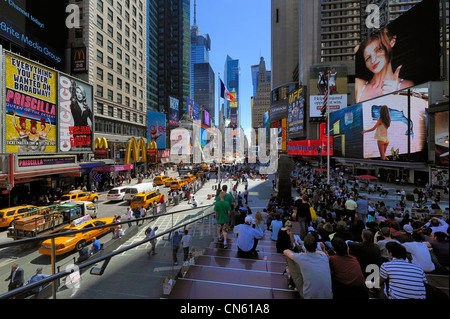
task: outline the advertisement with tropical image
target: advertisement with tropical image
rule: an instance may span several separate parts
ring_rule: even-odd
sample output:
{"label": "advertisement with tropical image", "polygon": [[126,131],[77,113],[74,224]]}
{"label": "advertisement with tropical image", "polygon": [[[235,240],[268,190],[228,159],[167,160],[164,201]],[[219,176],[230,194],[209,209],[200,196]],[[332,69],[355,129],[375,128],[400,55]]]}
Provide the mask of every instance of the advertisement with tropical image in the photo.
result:
{"label": "advertisement with tropical image", "polygon": [[367,159],[375,159],[387,161],[426,161],[426,135],[428,98],[427,94],[417,92],[405,91],[398,94],[392,94],[384,96],[337,111],[330,114],[330,127],[333,138],[334,156]]}
{"label": "advertisement with tropical image", "polygon": [[56,152],[57,136],[57,110],[56,103],[57,93],[56,89],[57,73],[42,66],[11,54],[6,54],[6,60],[5,67],[6,71],[5,116],[5,128],[6,152],[10,153],[49,152]]}

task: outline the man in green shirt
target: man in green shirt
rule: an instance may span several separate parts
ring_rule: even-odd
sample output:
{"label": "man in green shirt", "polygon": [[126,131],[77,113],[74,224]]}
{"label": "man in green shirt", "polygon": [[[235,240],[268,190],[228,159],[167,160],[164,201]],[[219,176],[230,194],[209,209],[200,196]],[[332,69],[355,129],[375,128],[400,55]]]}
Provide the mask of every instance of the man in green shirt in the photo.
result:
{"label": "man in green shirt", "polygon": [[220,197],[216,202],[214,209],[215,213],[215,217],[219,226],[218,228],[218,232],[219,238],[223,235],[224,241],[224,248],[227,248],[227,232],[229,228],[229,215],[231,210],[231,206],[230,204],[226,199],[226,192],[222,191],[220,194]]}

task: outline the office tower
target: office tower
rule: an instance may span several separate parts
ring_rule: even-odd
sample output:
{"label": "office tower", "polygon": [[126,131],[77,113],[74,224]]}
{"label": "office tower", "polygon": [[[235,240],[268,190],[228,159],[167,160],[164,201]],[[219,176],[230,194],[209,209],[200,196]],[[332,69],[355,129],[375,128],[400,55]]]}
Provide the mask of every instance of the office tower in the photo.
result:
{"label": "office tower", "polygon": [[[301,0],[271,0],[271,14],[272,18],[271,25],[271,54],[272,88],[292,82],[298,82],[298,72],[300,44],[299,33],[300,18],[299,13]],[[305,2],[320,2],[318,1],[302,1]]]}
{"label": "office tower", "polygon": [[157,41],[158,53],[158,111],[169,114],[170,97],[179,100],[179,115],[180,119],[186,112],[186,99],[190,94],[190,0],[158,0],[158,37]]}
{"label": "office tower", "polygon": [[[147,85],[146,68],[146,9],[142,0],[134,1],[109,1],[105,0],[85,1],[70,0],[68,3],[78,5],[81,13],[80,29],[70,29],[68,33],[67,48],[86,48],[86,58],[87,64],[85,70],[74,74],[79,78],[93,84],[94,95],[95,133],[95,138],[106,138],[110,150],[120,151],[125,149],[130,137],[146,137],[146,89]],[[115,154],[109,154],[113,159]]]}
{"label": "office tower", "polygon": [[224,68],[225,69],[223,82],[228,89],[231,94],[235,96],[235,102],[225,101],[224,114],[225,118],[230,119],[230,125],[234,127],[240,127],[240,110],[239,93],[240,71],[240,65],[238,59],[234,59],[227,55],[227,56]]}
{"label": "office tower", "polygon": [[194,71],[194,80],[193,84],[194,90],[193,95],[195,103],[199,105],[200,107],[204,107],[209,114],[210,115],[211,123],[215,123],[215,75],[209,63],[197,63],[193,65]]}
{"label": "office tower", "polygon": [[[256,93],[253,98],[252,113],[251,111],[252,121],[252,128],[256,129],[263,126],[263,116],[265,112],[269,111],[270,107],[271,78],[270,77],[271,72],[266,70],[265,61],[263,57],[261,57],[258,67],[256,87]],[[252,70],[254,70],[254,66],[252,66]]]}
{"label": "office tower", "polygon": [[158,0],[147,0],[147,37],[146,41],[147,51],[147,110],[154,111],[158,111],[158,81],[157,83],[158,75],[158,49],[157,45],[158,39]]}

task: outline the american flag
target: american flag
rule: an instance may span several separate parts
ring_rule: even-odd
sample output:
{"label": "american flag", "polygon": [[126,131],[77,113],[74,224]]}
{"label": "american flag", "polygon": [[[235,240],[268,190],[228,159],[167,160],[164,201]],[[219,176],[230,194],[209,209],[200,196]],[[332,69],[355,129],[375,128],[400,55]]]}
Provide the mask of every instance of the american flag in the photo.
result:
{"label": "american flag", "polygon": [[324,92],[323,105],[322,103],[321,114],[323,117],[325,113],[326,113],[327,109],[328,89],[329,88],[326,88]]}

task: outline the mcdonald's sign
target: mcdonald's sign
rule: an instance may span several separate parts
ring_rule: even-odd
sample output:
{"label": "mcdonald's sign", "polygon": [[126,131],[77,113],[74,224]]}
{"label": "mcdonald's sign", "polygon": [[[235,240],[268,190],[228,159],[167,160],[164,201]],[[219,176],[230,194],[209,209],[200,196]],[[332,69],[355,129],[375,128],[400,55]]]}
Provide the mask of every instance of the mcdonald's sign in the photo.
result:
{"label": "mcdonald's sign", "polygon": [[139,162],[141,158],[141,162],[147,162],[147,159],[146,144],[143,138],[141,137],[137,143],[135,137],[131,137],[128,143],[127,150],[126,148],[125,164],[130,164],[131,162],[131,155],[133,152],[133,158],[134,162]]}
{"label": "mcdonald's sign", "polygon": [[86,51],[86,47],[81,47],[79,48],[73,48],[71,49],[72,67],[72,73],[82,72],[86,72],[87,70],[87,62]]}
{"label": "mcdonald's sign", "polygon": [[97,159],[104,159],[107,157],[108,145],[106,138],[96,138],[94,144],[94,158]]}

